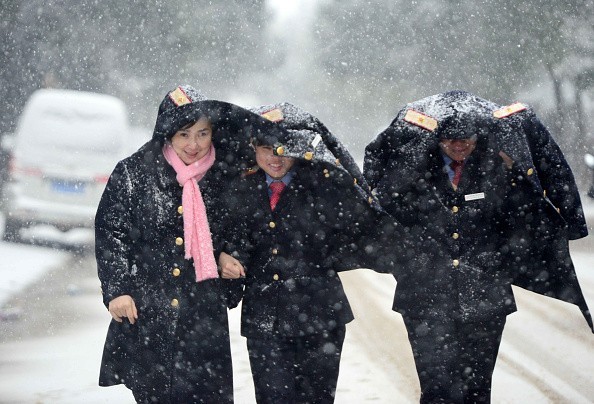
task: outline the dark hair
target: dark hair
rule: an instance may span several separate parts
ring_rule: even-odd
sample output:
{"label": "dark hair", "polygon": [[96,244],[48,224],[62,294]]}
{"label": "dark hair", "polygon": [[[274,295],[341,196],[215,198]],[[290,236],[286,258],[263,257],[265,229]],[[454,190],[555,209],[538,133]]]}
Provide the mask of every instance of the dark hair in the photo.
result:
{"label": "dark hair", "polygon": [[206,118],[210,124],[211,126],[212,135],[214,136],[216,131],[217,126],[215,125],[210,117],[205,114],[202,114],[196,119],[185,124],[166,136],[166,140],[170,141],[175,134],[180,131],[191,127],[192,126],[202,118]]}

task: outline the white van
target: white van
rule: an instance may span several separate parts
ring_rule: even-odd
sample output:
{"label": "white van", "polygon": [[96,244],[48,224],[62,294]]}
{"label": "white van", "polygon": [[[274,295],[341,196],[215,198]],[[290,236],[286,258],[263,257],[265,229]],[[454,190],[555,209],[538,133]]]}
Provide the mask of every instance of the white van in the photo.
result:
{"label": "white van", "polygon": [[130,149],[128,137],[130,133],[126,108],[122,101],[110,95],[67,90],[43,89],[35,92],[28,101],[18,123],[10,165],[10,178],[5,190],[3,209],[5,220],[4,240],[13,241],[18,240],[22,228],[38,224],[50,224],[61,230],[67,230],[80,227],[92,228],[97,207],[108,178],[115,165]]}

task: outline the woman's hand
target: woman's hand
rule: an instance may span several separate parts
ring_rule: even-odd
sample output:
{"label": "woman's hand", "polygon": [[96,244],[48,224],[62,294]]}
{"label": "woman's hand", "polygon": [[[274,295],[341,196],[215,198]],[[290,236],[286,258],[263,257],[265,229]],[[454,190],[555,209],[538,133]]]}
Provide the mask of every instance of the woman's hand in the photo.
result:
{"label": "woman's hand", "polygon": [[131,296],[127,295],[122,295],[110,301],[108,308],[110,313],[115,321],[122,322],[124,317],[128,318],[130,324],[134,324],[138,317],[136,306],[134,301]]}
{"label": "woman's hand", "polygon": [[221,269],[221,277],[225,279],[237,279],[241,277],[245,277],[245,271],[241,263],[237,259],[226,253],[222,252],[219,257],[219,265]]}

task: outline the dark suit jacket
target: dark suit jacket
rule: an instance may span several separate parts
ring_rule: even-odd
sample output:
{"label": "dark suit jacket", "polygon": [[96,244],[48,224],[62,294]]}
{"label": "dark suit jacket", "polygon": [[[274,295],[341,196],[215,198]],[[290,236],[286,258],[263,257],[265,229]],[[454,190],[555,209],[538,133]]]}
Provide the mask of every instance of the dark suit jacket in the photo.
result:
{"label": "dark suit jacket", "polygon": [[[211,397],[214,393],[222,401],[228,398],[232,401],[232,375],[227,312],[227,299],[234,296],[233,280],[212,279],[197,283],[192,260],[184,259],[184,244],[178,245],[176,239],[183,240],[183,220],[181,212],[182,189],[177,182],[175,171],[164,159],[160,143],[150,141],[131,156],[119,162],[110,177],[98,208],[95,225],[97,266],[105,305],[120,295],[132,295],[140,317],[133,326],[126,321],[119,323],[112,319],[106,339],[100,373],[100,385],[124,384],[135,389],[150,385],[161,386],[163,395],[169,393],[168,384],[177,377],[175,358],[179,355],[178,348],[183,342],[187,360],[210,364],[193,373],[192,377],[179,382],[193,384],[202,397]],[[199,183],[212,229],[216,227],[216,219],[220,217],[218,200],[225,178],[216,162]],[[217,247],[216,233],[212,243]],[[216,374],[207,373],[216,368]]]}
{"label": "dark suit jacket", "polygon": [[260,170],[232,183],[236,196],[227,200],[226,211],[228,216],[227,251],[239,257],[246,269],[245,289],[243,297],[241,331],[244,336],[253,338],[290,337],[321,333],[353,321],[353,315],[339,277],[337,271],[346,269],[339,259],[345,249],[358,249],[357,239],[368,230],[366,226],[373,223],[372,212],[367,201],[357,193],[353,184],[342,180],[338,171],[323,171],[321,166],[297,163],[296,172],[290,184],[283,192],[275,210],[271,212],[265,174]]}
{"label": "dark suit jacket", "polygon": [[479,144],[471,156],[467,159],[457,191],[453,188],[443,167],[444,161],[438,148],[434,148],[427,157],[427,165],[423,176],[407,181],[406,169],[400,164],[390,164],[385,176],[376,189],[380,202],[388,212],[410,231],[411,237],[416,243],[416,257],[407,268],[398,272],[394,309],[411,317],[451,317],[464,321],[477,321],[487,319],[495,315],[506,315],[516,310],[511,285],[512,280],[503,263],[509,237],[511,221],[506,220],[507,203],[509,199],[511,176],[503,169],[500,158],[485,144]]}
{"label": "dark suit jacket", "polygon": [[[364,173],[372,188],[377,188],[380,181],[392,181],[392,196],[395,190],[409,182],[423,183],[424,177],[428,171],[432,150],[437,150],[438,136],[431,131],[408,122],[404,119],[408,110],[412,109],[441,120],[449,113],[452,105],[463,105],[483,120],[487,126],[481,129],[486,133],[493,151],[503,150],[514,160],[513,172],[508,173],[513,177],[506,211],[502,218],[512,223],[507,226],[512,229],[506,248],[499,251],[506,255],[502,266],[510,275],[514,284],[547,296],[557,298],[578,305],[590,327],[594,329],[591,316],[579,284],[569,252],[568,240],[587,236],[587,229],[579,195],[572,172],[563,155],[551,135],[529,107],[499,120],[493,116],[499,106],[462,91],[454,91],[425,98],[410,104],[401,110],[388,128],[377,136],[366,148]],[[391,195],[383,194],[383,204],[397,202],[387,202]]]}

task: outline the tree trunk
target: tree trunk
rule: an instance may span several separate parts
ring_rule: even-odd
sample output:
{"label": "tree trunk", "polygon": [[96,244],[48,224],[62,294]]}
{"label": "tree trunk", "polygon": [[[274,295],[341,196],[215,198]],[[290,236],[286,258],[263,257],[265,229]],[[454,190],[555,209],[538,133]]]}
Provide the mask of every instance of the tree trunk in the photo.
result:
{"label": "tree trunk", "polygon": [[548,64],[547,63],[546,68],[550,76],[553,87],[555,102],[555,110],[557,115],[557,119],[552,119],[553,132],[559,135],[563,133],[566,127],[565,116],[565,104],[562,97],[561,90],[561,82],[555,73],[552,65]]}

